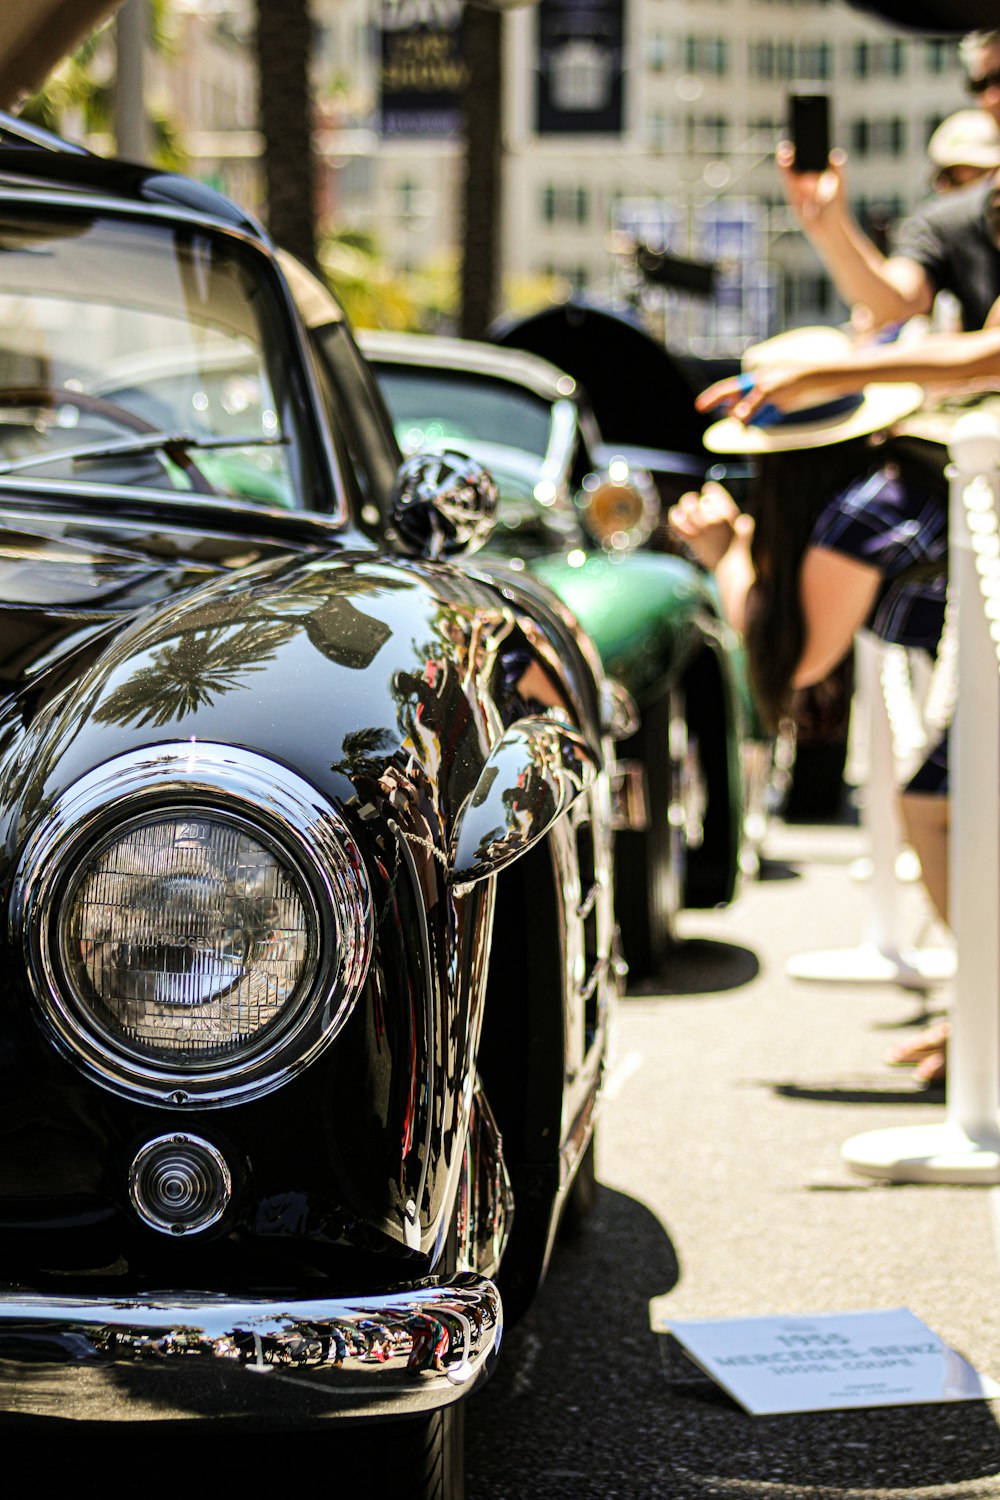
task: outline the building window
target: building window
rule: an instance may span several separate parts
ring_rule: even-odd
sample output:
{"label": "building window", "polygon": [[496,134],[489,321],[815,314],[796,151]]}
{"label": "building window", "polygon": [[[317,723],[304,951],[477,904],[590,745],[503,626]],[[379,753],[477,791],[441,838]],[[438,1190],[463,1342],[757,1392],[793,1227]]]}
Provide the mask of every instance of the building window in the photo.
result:
{"label": "building window", "polygon": [[876,43],[875,48],[875,71],[881,75],[893,77],[901,76],[905,70],[906,53],[904,43],[898,39]]}
{"label": "building window", "polygon": [[862,194],[852,201],[852,210],[857,221],[868,236],[883,253],[889,253],[890,232],[894,223],[905,215],[906,209],[900,194],[890,194],[872,198]]}
{"label": "building window", "polygon": [[667,65],[669,52],[666,38],[661,33],[655,33],[647,39],[646,52],[647,65],[650,71],[656,73],[663,72]]}
{"label": "building window", "polygon": [[565,281],[574,290],[580,291],[585,290],[589,282],[589,274],[586,266],[578,265],[570,267],[564,266],[558,266],[550,262],[544,264],[541,269],[541,274],[551,280]]}
{"label": "building window", "polygon": [[934,132],[943,121],[945,117],[939,113],[937,113],[926,118],[924,122],[924,131],[923,138],[925,149],[929,142]]}
{"label": "building window", "polygon": [[832,75],[832,49],[828,42],[804,43],[799,50],[797,76],[803,79],[820,80],[829,80]]}
{"label": "building window", "polygon": [[786,316],[814,322],[834,310],[834,297],[831,283],[825,275],[812,273],[789,275],[785,289]]}
{"label": "building window", "polygon": [[751,75],[757,78],[787,80],[794,79],[798,74],[796,50],[792,42],[765,40],[751,42],[749,59]]}
{"label": "building window", "polygon": [[907,71],[908,45],[899,39],[874,43],[864,39],[852,45],[850,55],[850,71],[855,78],[864,79],[875,76],[900,77]]}
{"label": "building window", "polygon": [[752,76],[760,78],[773,78],[773,45],[769,40],[751,42],[749,52],[749,70]]}
{"label": "building window", "polygon": [[725,39],[720,37],[699,36],[689,35],[684,40],[684,67],[687,72],[724,76],[728,71],[728,45]]}
{"label": "building window", "polygon": [[942,39],[929,39],[924,44],[924,63],[926,72],[937,75],[944,74],[958,67],[957,45],[954,41]]}
{"label": "building window", "polygon": [[540,191],[540,214],[543,222],[549,224],[587,224],[590,216],[590,194],[587,188],[580,186],[575,187],[562,185],[545,184]]}
{"label": "building window", "polygon": [[647,136],[650,149],[657,152],[662,152],[668,149],[670,131],[668,116],[661,110],[654,110],[649,113],[647,124]]}
{"label": "building window", "polygon": [[696,117],[690,114],[686,120],[686,140],[687,148],[692,151],[721,153],[727,149],[729,122],[726,117],[713,115]]}
{"label": "building window", "polygon": [[786,132],[786,126],[783,121],[769,115],[750,118],[747,122],[747,128],[748,134],[751,138],[752,148],[760,151],[773,149]]}
{"label": "building window", "polygon": [[402,215],[408,215],[413,212],[417,196],[419,190],[418,185],[409,179],[405,179],[397,184],[396,191],[398,212]]}
{"label": "building window", "polygon": [[896,116],[876,120],[856,119],[850,125],[850,151],[858,158],[877,155],[898,157],[906,153],[908,137],[907,123],[903,118]]}
{"label": "building window", "polygon": [[907,128],[906,121],[899,117],[893,117],[871,123],[871,154],[888,155],[896,157],[905,154],[907,143]]}

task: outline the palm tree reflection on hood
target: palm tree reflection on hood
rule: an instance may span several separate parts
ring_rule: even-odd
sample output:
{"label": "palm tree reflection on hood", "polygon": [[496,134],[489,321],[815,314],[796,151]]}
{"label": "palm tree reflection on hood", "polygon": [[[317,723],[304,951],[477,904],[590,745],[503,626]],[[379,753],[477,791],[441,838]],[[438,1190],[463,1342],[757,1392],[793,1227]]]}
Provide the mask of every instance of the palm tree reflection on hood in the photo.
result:
{"label": "palm tree reflection on hood", "polygon": [[215,698],[241,686],[247,674],[259,671],[295,633],[295,624],[251,621],[239,627],[223,626],[187,633],[153,652],[149,664],[140,667],[94,711],[97,722],[162,727],[214,702]]}
{"label": "palm tree reflection on hood", "polygon": [[412,587],[408,580],[389,576],[366,577],[353,570],[329,565],[297,574],[293,593],[274,592],[270,577],[267,591],[259,586],[234,591],[192,611],[183,630],[154,648],[94,712],[96,721],[138,727],[163,727],[215,702],[218,697],[245,685],[246,678],[275,660],[279,651],[302,631],[315,650],[337,665],[356,670],[366,669],[392,634],[391,626],[356,607],[354,599],[375,599],[389,591]]}

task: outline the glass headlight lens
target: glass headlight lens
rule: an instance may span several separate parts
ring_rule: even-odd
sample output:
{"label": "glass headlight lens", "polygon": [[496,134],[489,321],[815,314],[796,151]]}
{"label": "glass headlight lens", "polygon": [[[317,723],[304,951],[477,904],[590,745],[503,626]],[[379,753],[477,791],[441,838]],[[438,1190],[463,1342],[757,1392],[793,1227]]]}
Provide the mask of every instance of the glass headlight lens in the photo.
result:
{"label": "glass headlight lens", "polygon": [[61,967],[91,1023],[126,1051],[175,1067],[201,1067],[253,1047],[287,1015],[311,970],[316,934],[306,882],[291,865],[242,825],[192,807],[146,819],[104,841],[88,858],[67,891],[57,936]]}
{"label": "glass headlight lens", "polygon": [[627,483],[615,483],[610,480],[601,484],[587,496],[585,515],[587,526],[594,538],[606,546],[626,547],[643,520],[644,509],[643,500],[635,487]]}

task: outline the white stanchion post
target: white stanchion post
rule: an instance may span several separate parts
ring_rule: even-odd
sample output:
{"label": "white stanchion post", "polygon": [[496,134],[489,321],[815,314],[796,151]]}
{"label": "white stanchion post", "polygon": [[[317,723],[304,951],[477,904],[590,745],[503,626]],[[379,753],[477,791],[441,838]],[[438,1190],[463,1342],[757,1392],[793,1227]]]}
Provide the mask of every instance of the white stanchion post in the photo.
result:
{"label": "white stanchion post", "polygon": [[947,1116],[942,1124],[871,1132],[848,1139],[843,1148],[844,1158],[861,1174],[899,1182],[1000,1183],[1000,676],[998,672],[1000,577],[1000,428],[992,417],[971,413],[957,421],[951,444],[950,577],[959,612],[959,700],[950,744],[950,918],[957,944],[958,964],[948,1051]]}
{"label": "white stanchion post", "polygon": [[952,974],[955,960],[951,949],[916,949],[901,942],[896,861],[902,842],[896,802],[896,777],[892,730],[880,680],[884,646],[870,631],[859,631],[855,641],[857,698],[867,726],[868,752],[868,777],[861,822],[868,836],[872,869],[866,930],[862,943],[854,948],[815,951],[793,955],[786,963],[786,972],[793,978],[815,981],[869,984],[892,983],[922,991]]}

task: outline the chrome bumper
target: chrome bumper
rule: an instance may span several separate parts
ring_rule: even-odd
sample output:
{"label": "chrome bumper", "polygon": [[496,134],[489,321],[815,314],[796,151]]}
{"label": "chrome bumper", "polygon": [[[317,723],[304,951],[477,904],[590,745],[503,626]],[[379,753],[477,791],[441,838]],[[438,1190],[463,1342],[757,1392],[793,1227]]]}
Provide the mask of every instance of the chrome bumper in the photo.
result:
{"label": "chrome bumper", "polygon": [[0,1295],[0,1410],[34,1417],[154,1421],[173,1418],[227,1417],[290,1425],[329,1418],[395,1417],[429,1412],[464,1397],[491,1372],[502,1336],[502,1304],[495,1284],[477,1275],[461,1274],[445,1280],[433,1279],[366,1297],[308,1300],[235,1300],[215,1295],[160,1294],[131,1299],[42,1296],[14,1291]]}

